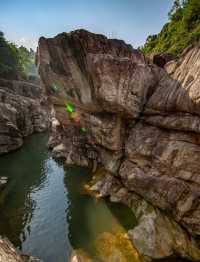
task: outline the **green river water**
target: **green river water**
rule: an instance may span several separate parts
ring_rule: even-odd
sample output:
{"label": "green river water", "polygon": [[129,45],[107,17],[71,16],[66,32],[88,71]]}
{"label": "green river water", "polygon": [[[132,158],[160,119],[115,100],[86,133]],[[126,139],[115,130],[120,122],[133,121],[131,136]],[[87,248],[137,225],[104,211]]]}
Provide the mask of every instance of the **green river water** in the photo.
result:
{"label": "green river water", "polygon": [[[0,157],[0,176],[7,176],[9,180],[8,184],[0,194],[0,234],[7,237],[18,247],[25,252],[41,258],[46,262],[68,262],[73,249],[83,248],[87,251],[88,243],[95,240],[102,232],[115,232],[117,227],[122,228],[126,230],[133,227],[135,223],[135,219],[133,213],[125,206],[118,204],[112,204],[104,200],[97,200],[83,193],[82,185],[89,177],[89,170],[76,167],[72,167],[64,168],[62,164],[59,164],[52,159],[46,148],[48,138],[48,134],[36,134],[26,139],[23,147],[15,152]],[[173,260],[176,261],[184,261],[182,260]]]}
{"label": "green river water", "polygon": [[101,233],[105,231],[111,232],[116,229],[116,220],[126,228],[131,228],[134,223],[134,218],[129,209],[121,205],[108,203],[103,200],[97,200],[87,195],[82,193],[82,185],[89,177],[89,171],[85,169],[76,167],[63,168],[62,164],[59,164],[52,159],[46,148],[46,144],[48,139],[47,134],[37,134],[27,138],[23,147],[17,151],[0,157],[0,176],[7,176],[9,180],[8,184],[4,190],[0,193],[0,235],[6,236],[17,246],[24,251],[32,254],[41,258],[46,262],[67,262],[73,249],[87,247],[87,244],[94,239]]}

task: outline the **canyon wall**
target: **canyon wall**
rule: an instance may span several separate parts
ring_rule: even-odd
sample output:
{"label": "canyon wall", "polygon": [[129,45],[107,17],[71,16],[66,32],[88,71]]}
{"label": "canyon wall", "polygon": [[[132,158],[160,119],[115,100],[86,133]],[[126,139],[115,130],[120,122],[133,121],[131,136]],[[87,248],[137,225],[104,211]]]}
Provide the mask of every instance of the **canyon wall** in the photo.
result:
{"label": "canyon wall", "polygon": [[[49,102],[53,105],[52,116],[52,130],[49,145],[55,158],[62,158],[68,164],[73,164],[92,167],[94,172],[98,166],[103,166],[106,174],[103,179],[93,186],[93,190],[99,191],[104,196],[110,196],[112,201],[120,201],[130,206],[136,215],[139,224],[129,232],[129,237],[141,255],[147,260],[173,256],[180,256],[191,260],[200,261],[199,239],[200,235],[200,174],[200,51],[200,47],[191,47],[186,50],[179,61],[171,61],[165,65],[165,69],[149,63],[140,51],[134,49],[120,40],[108,39],[104,36],[91,33],[84,30],[78,30],[73,32],[60,34],[53,38],[40,38],[37,56],[37,63],[42,83],[49,97]],[[69,112],[68,107],[73,108],[73,112]]]}
{"label": "canyon wall", "polygon": [[44,90],[38,85],[28,82],[24,81],[10,80],[0,78],[0,154],[7,153],[16,149],[20,147],[23,143],[23,138],[35,132],[40,132],[44,131],[48,128],[49,122],[46,97],[45,98]]}

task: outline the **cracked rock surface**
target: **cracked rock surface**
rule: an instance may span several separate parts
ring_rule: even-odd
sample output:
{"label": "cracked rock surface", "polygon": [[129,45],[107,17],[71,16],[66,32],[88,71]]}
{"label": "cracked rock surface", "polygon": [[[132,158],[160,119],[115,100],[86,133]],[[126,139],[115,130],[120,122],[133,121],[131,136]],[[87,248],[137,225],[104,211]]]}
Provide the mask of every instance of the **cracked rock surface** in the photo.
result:
{"label": "cracked rock surface", "polygon": [[23,145],[23,138],[35,132],[40,132],[44,131],[48,128],[49,122],[46,99],[44,92],[40,86],[28,82],[13,80],[0,79],[0,154],[7,153],[16,149]]}
{"label": "cracked rock surface", "polygon": [[[130,206],[138,215],[138,226],[129,233],[134,245],[143,256],[149,259],[162,258],[174,255],[196,261],[200,261],[200,251],[198,241],[200,233],[200,122],[200,47],[191,47],[186,50],[179,61],[171,61],[165,65],[165,69],[148,63],[142,53],[120,40],[108,39],[104,36],[91,33],[84,30],[78,30],[70,33],[63,33],[49,39],[42,37],[39,42],[37,57],[37,62],[42,83],[53,106],[52,130],[49,144],[53,151],[54,156],[64,159],[67,164],[75,164],[92,167],[103,166],[109,174],[102,187],[98,184],[99,191],[103,189],[104,195],[110,195],[113,200],[123,202]],[[74,109],[80,116],[80,121],[75,122],[66,111],[65,104],[70,102],[74,105]],[[81,127],[87,128],[85,134],[80,131]]]}

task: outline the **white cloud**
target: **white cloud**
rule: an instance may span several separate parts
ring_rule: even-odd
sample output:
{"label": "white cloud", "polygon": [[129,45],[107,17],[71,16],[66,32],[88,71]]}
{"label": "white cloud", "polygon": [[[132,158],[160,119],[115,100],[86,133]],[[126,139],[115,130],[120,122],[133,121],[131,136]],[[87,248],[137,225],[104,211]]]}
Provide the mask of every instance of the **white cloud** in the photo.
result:
{"label": "white cloud", "polygon": [[20,36],[15,33],[16,32],[9,33],[11,32],[6,32],[6,30],[1,30],[6,33],[5,34],[6,39],[15,44],[19,46],[23,45],[24,46],[29,49],[31,48],[36,51],[38,44],[38,38],[36,37]]}
{"label": "white cloud", "polygon": [[26,37],[22,37],[19,39],[15,39],[15,41],[14,41],[17,45],[21,46],[22,45],[29,49],[32,48],[34,50],[36,50],[38,43],[38,39],[34,38]]}

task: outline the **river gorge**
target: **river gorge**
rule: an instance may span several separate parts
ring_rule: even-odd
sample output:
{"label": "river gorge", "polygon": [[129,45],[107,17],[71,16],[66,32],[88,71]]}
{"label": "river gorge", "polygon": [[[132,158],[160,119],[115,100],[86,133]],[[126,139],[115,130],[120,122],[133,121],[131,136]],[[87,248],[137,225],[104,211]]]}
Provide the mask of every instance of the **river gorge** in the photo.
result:
{"label": "river gorge", "polygon": [[36,63],[40,78],[37,83],[25,81],[0,79],[0,155],[1,190],[0,195],[0,236],[7,238],[23,252],[18,253],[15,248],[0,237],[0,255],[6,256],[15,251],[18,258],[9,260],[4,258],[5,262],[34,262],[38,261],[53,262],[136,262],[163,261],[200,261],[200,193],[199,189],[200,155],[200,104],[199,100],[200,60],[200,46],[191,44],[177,60],[171,55],[159,54],[152,59],[122,40],[110,39],[105,36],[81,29],[66,33],[62,33],[52,38],[41,37],[37,46]]}
{"label": "river gorge", "polygon": [[8,237],[11,241],[25,253],[29,253],[42,259],[47,262],[65,262],[69,261],[71,254],[74,249],[88,249],[89,244],[96,240],[103,232],[117,233],[124,232],[134,226],[135,222],[135,218],[132,212],[124,205],[111,203],[105,200],[97,200],[88,195],[84,191],[83,184],[88,180],[90,172],[86,169],[77,167],[63,167],[62,163],[55,162],[48,151],[46,146],[48,138],[48,133],[32,135],[25,140],[24,146],[17,151],[0,157],[0,173],[8,177],[9,181],[7,186],[0,194],[0,235]]}

